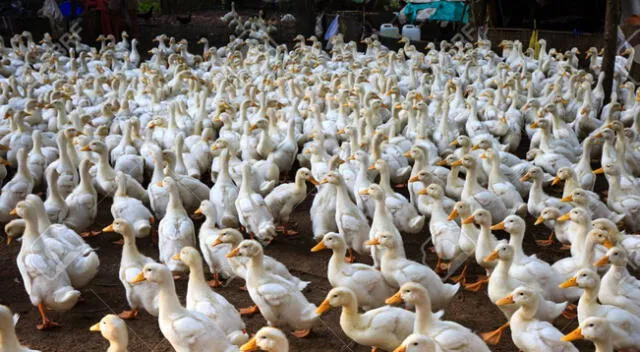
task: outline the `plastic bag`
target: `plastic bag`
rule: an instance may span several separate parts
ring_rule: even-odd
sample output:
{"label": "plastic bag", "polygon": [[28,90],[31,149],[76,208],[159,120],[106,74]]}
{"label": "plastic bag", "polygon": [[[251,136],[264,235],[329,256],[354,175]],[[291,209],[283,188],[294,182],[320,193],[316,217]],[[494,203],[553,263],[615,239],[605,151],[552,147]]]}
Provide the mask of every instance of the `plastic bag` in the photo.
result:
{"label": "plastic bag", "polygon": [[55,35],[59,35],[63,32],[64,28],[63,22],[64,18],[55,0],[45,0],[42,7],[38,12],[38,16],[45,17],[49,19],[52,30]]}

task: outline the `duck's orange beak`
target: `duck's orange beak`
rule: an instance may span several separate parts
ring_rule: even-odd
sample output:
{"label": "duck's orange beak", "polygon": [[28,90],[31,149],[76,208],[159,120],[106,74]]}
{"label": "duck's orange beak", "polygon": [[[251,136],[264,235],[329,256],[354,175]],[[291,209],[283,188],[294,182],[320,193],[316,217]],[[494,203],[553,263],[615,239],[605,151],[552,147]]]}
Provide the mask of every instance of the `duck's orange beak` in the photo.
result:
{"label": "duck's orange beak", "polygon": [[311,252],[317,252],[322,250],[327,249],[326,244],[325,246],[324,241],[320,241],[319,243],[314,246],[311,250]]}
{"label": "duck's orange beak", "polygon": [[497,224],[490,227],[490,230],[503,230],[505,229],[505,225],[504,222],[501,222]]}
{"label": "duck's orange beak", "polygon": [[560,288],[568,288],[577,286],[577,279],[575,276],[571,278],[559,285]]}
{"label": "duck's orange beak", "polygon": [[448,220],[451,221],[455,220],[458,216],[459,215],[458,211],[454,208],[450,213],[448,217]]}
{"label": "duck's orange beak", "polygon": [[496,305],[500,306],[514,304],[515,302],[513,298],[513,295],[509,295],[496,301]]}
{"label": "duck's orange beak", "polygon": [[235,248],[226,255],[227,258],[231,258],[235,257],[239,255],[239,248]]}
{"label": "duck's orange beak", "polygon": [[561,338],[562,341],[566,341],[568,342],[582,339],[585,337],[582,335],[582,331],[580,327],[577,328],[568,334]]}
{"label": "duck's orange beak", "polygon": [[468,217],[462,221],[462,224],[470,224],[474,223],[475,219],[474,216],[470,216]]}
{"label": "duck's orange beak", "polygon": [[385,300],[385,304],[390,305],[398,304],[398,303],[402,302],[401,292],[399,291],[390,297]]}
{"label": "duck's orange beak", "polygon": [[102,231],[103,232],[114,232],[113,224],[112,224],[108,225],[109,226],[103,228]]}
{"label": "duck's orange beak", "polygon": [[380,242],[377,237],[372,239],[371,239],[365,242],[365,244],[370,246],[379,245],[380,243]]}
{"label": "duck's orange beak", "polygon": [[259,350],[255,336],[254,336],[247,342],[240,347],[240,351],[245,352],[255,351]]}
{"label": "duck's orange beak", "polygon": [[332,308],[328,300],[326,298],[317,308],[315,312],[316,312],[317,315],[321,315]]}
{"label": "duck's orange beak", "polygon": [[558,176],[556,176],[551,183],[551,185],[555,185],[554,186],[562,181]]}
{"label": "duck's orange beak", "polygon": [[494,250],[487,256],[484,259],[485,262],[492,262],[498,259],[499,257],[499,252],[495,250]]}
{"label": "duck's orange beak", "polygon": [[143,272],[141,272],[129,283],[135,284],[146,280],[146,279],[143,274]]}
{"label": "duck's orange beak", "polygon": [[608,264],[609,264],[609,257],[605,255],[606,256],[604,256],[594,263],[594,266],[597,267],[602,267]]}
{"label": "duck's orange beak", "polygon": [[536,220],[534,224],[534,225],[538,225],[544,222],[545,221],[542,215],[540,215]]}

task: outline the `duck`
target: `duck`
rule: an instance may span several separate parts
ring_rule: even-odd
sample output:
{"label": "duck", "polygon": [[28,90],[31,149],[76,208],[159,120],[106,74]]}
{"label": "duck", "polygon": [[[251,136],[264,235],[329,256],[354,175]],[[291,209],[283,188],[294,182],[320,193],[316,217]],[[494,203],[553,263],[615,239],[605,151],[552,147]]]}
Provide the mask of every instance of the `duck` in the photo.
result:
{"label": "duck", "polygon": [[240,347],[240,351],[253,351],[257,349],[264,351],[275,352],[289,352],[289,343],[285,335],[281,330],[271,327],[262,327],[249,341]]}
{"label": "duck", "polygon": [[570,194],[561,199],[562,202],[570,202],[577,206],[587,210],[591,213],[591,218],[608,218],[617,223],[619,223],[624,220],[625,215],[616,213],[610,210],[607,205],[600,200],[597,194],[590,193],[580,188],[578,188],[573,190]]}
{"label": "duck", "polygon": [[364,243],[369,239],[369,235],[371,231],[368,220],[365,215],[352,200],[343,177],[339,172],[331,171],[319,182],[322,184],[331,184],[337,189],[336,202],[336,212],[335,219],[338,231],[346,242],[349,255],[345,258],[350,262],[355,261],[355,257],[354,252],[361,254],[365,253],[366,249]]}
{"label": "duck", "polygon": [[[97,193],[93,185],[91,176],[89,170],[92,165],[91,161],[87,159],[83,159],[80,165],[80,182],[76,188],[66,197],[65,202],[68,208],[67,216],[63,219],[65,224],[77,232],[82,232],[88,229],[93,223],[97,216],[97,206],[98,200]],[[82,235],[86,236],[88,235],[85,231]]]}
{"label": "duck", "polygon": [[187,266],[180,261],[172,259],[184,246],[196,246],[195,229],[193,222],[189,216],[182,203],[177,183],[175,180],[169,177],[166,177],[157,185],[161,187],[167,187],[170,194],[165,216],[160,221],[158,226],[159,250],[160,254],[159,258],[161,263],[165,263],[174,273],[183,272],[187,270]]}
{"label": "duck", "polygon": [[559,209],[553,206],[549,206],[542,209],[540,214],[534,223],[536,225],[544,224],[552,230],[550,236],[545,240],[536,240],[536,244],[540,246],[549,246],[554,243],[554,238],[564,245],[562,249],[569,249],[571,241],[568,229],[569,222],[561,220],[556,220],[563,215]]}
{"label": "duck", "polygon": [[288,327],[294,329],[294,337],[306,337],[318,322],[319,316],[316,312],[316,306],[308,301],[296,285],[279,276],[265,270],[263,248],[256,240],[244,240],[226,256],[231,259],[237,256],[249,258],[246,275],[246,285],[252,299],[270,326],[279,327]]}
{"label": "duck", "polygon": [[116,232],[123,237],[123,246],[119,268],[119,278],[125,289],[125,294],[130,310],[125,310],[118,315],[121,319],[129,320],[137,317],[139,310],[143,309],[152,316],[157,317],[159,313],[159,288],[157,284],[151,282],[147,282],[136,284],[131,283],[142,271],[145,265],[151,263],[156,263],[153,259],[142,254],[138,249],[133,225],[129,223],[126,219],[119,218],[115,218],[112,223],[102,230],[104,232]]}
{"label": "duck", "polygon": [[[301,292],[310,284],[310,282],[301,280],[301,279],[291,274],[286,266],[272,257],[265,255],[263,257],[263,264],[266,271],[292,282]],[[224,244],[230,246],[230,251],[236,248],[243,239],[242,235],[238,230],[230,228],[224,228],[219,231],[218,237],[211,245],[214,247],[220,246]],[[235,275],[246,281],[246,274],[248,262],[247,258],[237,256],[233,258],[226,258],[230,265]]]}
{"label": "duck", "polygon": [[204,276],[202,258],[199,252],[194,247],[184,247],[173,258],[186,264],[189,268],[189,278],[186,297],[186,307],[189,311],[198,312],[205,315],[218,325],[226,335],[229,341],[235,345],[241,345],[248,341],[249,337],[245,329],[245,324],[242,320],[238,311],[221,295],[213,291],[206,282]]}
{"label": "duck", "polygon": [[[510,270],[514,256],[514,248],[507,243],[501,241],[489,256],[484,260],[489,261],[499,260],[489,279],[488,288],[489,298],[494,302],[510,293],[511,291],[520,286],[529,286],[528,283],[521,280],[511,275]],[[567,303],[559,303],[551,302],[541,298],[539,309],[536,312],[536,317],[541,320],[548,321],[552,321],[560,315],[565,310]],[[483,334],[483,339],[492,344],[497,344],[500,340],[505,329],[509,326],[509,321],[493,331]],[[508,320],[516,313],[517,307],[510,305],[499,305],[498,307]]]}
{"label": "duck", "polygon": [[0,305],[0,329],[2,332],[2,342],[0,345],[0,351],[5,352],[39,352],[39,350],[31,349],[21,345],[20,341],[19,341],[15,331],[15,327],[19,318],[19,314],[13,314],[10,308],[4,305]]}
{"label": "duck", "polygon": [[119,218],[126,219],[133,227],[136,238],[143,238],[150,235],[152,227],[155,223],[155,218],[149,209],[140,200],[127,195],[127,179],[120,171],[116,175],[116,181],[118,186],[113,198],[113,202],[111,208],[111,214],[114,219]]}
{"label": "duck", "polygon": [[47,197],[44,203],[47,216],[52,223],[62,223],[68,215],[68,206],[65,200],[60,193],[58,187],[58,180],[59,174],[55,168],[51,168],[46,170]]}
{"label": "duck", "polygon": [[485,259],[492,253],[498,243],[497,238],[491,233],[491,213],[484,209],[477,209],[468,217],[461,221],[461,225],[479,225],[480,228],[474,254],[477,264],[484,268],[487,274],[485,277],[480,277],[475,283],[465,283],[465,289],[475,292],[477,292],[481,290],[484,284],[489,282],[488,278],[497,264],[494,260],[489,261]]}
{"label": "duck", "polygon": [[533,287],[540,288],[544,298],[555,302],[571,302],[577,300],[580,295],[580,290],[563,290],[559,289],[558,285],[566,280],[566,277],[557,272],[546,262],[538,258],[534,255],[528,256],[524,253],[523,244],[525,234],[526,226],[524,219],[516,215],[510,215],[502,222],[496,225],[492,226],[491,230],[503,230],[510,234],[509,243],[514,252],[513,261],[509,270],[509,274]]}
{"label": "duck", "polygon": [[587,339],[594,343],[595,347],[595,352],[613,352],[614,350],[612,339],[610,324],[606,318],[595,317],[591,317],[587,319],[578,327],[566,335],[561,339],[564,341],[573,341],[581,339]]}
{"label": "duck", "polygon": [[617,226],[609,219],[602,218],[600,219],[596,219],[591,222],[594,229],[598,229],[604,231],[607,235],[608,242],[604,242],[605,247],[619,246],[624,248],[628,255],[628,260],[635,265],[638,265],[640,258],[637,253],[640,251],[640,236],[627,234],[618,230]]}
{"label": "duck", "polygon": [[0,222],[6,223],[14,217],[9,214],[15,207],[19,201],[24,200],[28,194],[32,193],[35,182],[27,166],[27,154],[25,149],[21,149],[16,153],[16,158],[18,161],[18,167],[16,173],[12,179],[2,187],[0,194]]}
{"label": "duck", "polygon": [[343,235],[339,233],[330,232],[325,235],[322,240],[311,249],[312,253],[327,249],[333,252],[328,264],[327,277],[330,283],[334,287],[346,287],[352,290],[356,296],[359,305],[365,311],[378,308],[384,305],[385,299],[393,293],[393,289],[384,279],[382,273],[371,266],[359,263],[349,263],[346,256],[347,247],[347,243]]}
{"label": "duck", "polygon": [[89,328],[89,331],[96,332],[100,332],[103,337],[109,342],[109,347],[107,348],[107,352],[127,352],[129,343],[128,332],[126,324],[123,320],[116,315],[112,314],[107,314],[100,321]]}
{"label": "duck", "polygon": [[570,206],[566,203],[562,202],[560,198],[554,197],[547,194],[543,189],[543,182],[545,175],[541,168],[534,166],[528,170],[526,174],[522,177],[522,181],[532,180],[532,184],[527,203],[527,209],[530,214],[535,217],[539,216],[541,212],[545,207],[552,206],[557,208],[564,214],[570,210]]}
{"label": "duck", "polygon": [[[447,213],[443,207],[441,198],[444,196],[444,189],[439,184],[432,184],[417,192],[421,195],[426,195],[433,200],[431,217],[429,221],[429,231],[431,235],[431,239],[434,245],[435,251],[438,257],[438,262],[436,265],[436,271],[447,270],[451,261],[459,255],[461,250],[459,244],[461,233],[461,228],[456,222],[450,221]],[[442,260],[446,263],[441,263]]]}
{"label": "duck", "polygon": [[235,202],[238,196],[238,188],[233,181],[229,172],[229,162],[231,155],[229,149],[223,149],[219,157],[220,167],[220,171],[213,186],[210,191],[209,198],[215,208],[216,216],[215,220],[218,226],[222,228],[227,227],[238,227],[239,223],[237,210],[235,206]]}
{"label": "duck", "polygon": [[176,293],[170,269],[165,265],[157,263],[147,263],[143,269],[130,283],[135,284],[148,281],[159,285],[159,307],[158,324],[163,335],[177,352],[197,351],[206,349],[218,352],[236,352],[238,348],[230,342],[220,327],[203,314],[185,309],[181,304]]}
{"label": "duck", "polygon": [[271,242],[276,236],[276,230],[273,217],[263,198],[260,194],[255,192],[251,185],[251,181],[253,176],[253,172],[249,163],[245,161],[242,165],[242,183],[235,204],[241,225],[243,225],[250,234],[254,235],[259,239],[265,243]]}
{"label": "duck", "polygon": [[619,349],[635,348],[640,345],[640,317],[618,307],[599,303],[597,301],[597,297],[600,285],[600,278],[594,270],[588,269],[581,269],[575,275],[561,285],[565,288],[576,286],[584,290],[578,304],[578,320],[581,325],[589,317],[598,317],[607,319],[610,324],[611,335],[614,349]]}
{"label": "duck", "polygon": [[407,310],[401,308],[386,306],[370,310],[362,314],[358,312],[358,302],[355,294],[351,289],[344,287],[337,287],[329,291],[325,299],[316,310],[316,314],[322,314],[334,307],[341,307],[340,325],[344,333],[358,344],[368,346],[374,350],[383,349],[389,351],[395,350],[414,329],[415,314]]}
{"label": "duck", "polygon": [[570,352],[576,352],[579,350],[569,342],[563,339],[564,335],[549,322],[538,320],[536,316],[540,302],[540,295],[534,290],[525,286],[519,286],[508,295],[496,301],[497,306],[508,305],[514,305],[519,308],[511,317],[509,321],[512,339],[517,348],[524,352],[547,351]]}
{"label": "duck", "polygon": [[489,149],[480,155],[480,159],[488,159],[491,165],[491,169],[488,176],[488,189],[498,196],[510,213],[526,214],[527,207],[519,191],[503,173],[500,166],[501,162],[498,158],[499,156],[494,150]]}
{"label": "duck", "polygon": [[194,213],[194,215],[205,215],[205,221],[201,224],[198,235],[199,247],[213,277],[208,283],[212,287],[218,287],[222,285],[221,278],[229,278],[234,275],[233,270],[225,256],[231,249],[231,245],[217,246],[212,245],[218,238],[220,229],[216,225],[217,214],[216,209],[211,201],[207,200],[203,200],[199,208]]}
{"label": "duck", "polygon": [[[400,233],[393,221],[392,215],[388,212],[385,200],[385,193],[378,184],[371,184],[368,188],[360,190],[359,195],[368,196],[374,200],[375,208],[369,233],[369,240],[373,240],[379,232],[390,232],[400,236]],[[370,251],[373,262],[375,268],[380,268],[380,258],[382,254],[377,246],[370,246]]]}
{"label": "duck", "polygon": [[[95,140],[81,148],[81,151],[91,151],[99,155],[99,160],[97,166],[97,170],[96,179],[99,190],[105,194],[111,196],[115,194],[117,188],[117,184],[115,180],[116,172],[109,163],[108,158],[108,151],[106,145],[102,142],[98,140]],[[149,204],[149,197],[145,189],[141,186],[139,182],[125,172],[122,174],[124,174],[127,179],[127,194],[142,201],[146,204]]]}
{"label": "duck", "polygon": [[503,202],[495,193],[484,188],[477,182],[476,174],[477,162],[475,158],[471,155],[467,155],[451,165],[464,166],[467,170],[464,187],[461,194],[461,199],[469,203],[473,209],[483,208],[491,212],[492,220],[497,223],[503,220],[508,214],[508,210]]}
{"label": "duck", "polygon": [[402,240],[399,235],[389,232],[378,232],[376,236],[367,242],[368,245],[381,247],[382,254],[381,259],[380,268],[384,278],[392,287],[396,288],[410,281],[417,282],[422,285],[428,290],[433,303],[432,309],[436,311],[446,308],[459,289],[460,284],[456,283],[455,285],[443,283],[439,276],[429,267],[406,258],[402,244]]}
{"label": "duck", "polygon": [[[617,213],[624,215],[624,226],[633,232],[640,230],[640,222],[638,217],[640,210],[640,196],[623,192],[620,181],[621,177],[619,168],[612,163],[608,163],[601,169],[607,174],[609,183],[609,190],[607,200],[607,204],[609,208]],[[600,172],[598,169],[593,172]]]}
{"label": "duck", "polygon": [[628,272],[627,265],[628,258],[625,250],[620,247],[611,247],[603,257],[594,264],[595,267],[602,267],[609,264],[611,265],[604,276],[602,277],[598,297],[599,301],[603,304],[617,306],[640,317],[640,305],[638,297],[640,297],[640,280],[637,279]]}
{"label": "duck", "polygon": [[392,352],[435,352],[439,351],[438,347],[434,341],[429,337],[425,335],[419,334],[412,334],[406,337],[400,346]]}
{"label": "duck", "polygon": [[415,282],[407,282],[401,286],[397,292],[386,300],[387,304],[395,304],[403,301],[409,304],[414,305],[416,310],[413,334],[421,334],[427,336],[432,339],[442,351],[470,351],[486,352],[490,351],[484,341],[469,329],[455,322],[442,320],[438,316],[432,312],[430,296],[426,288]]}
{"label": "duck", "polygon": [[25,220],[25,227],[21,247],[16,260],[26,291],[33,306],[37,306],[41,316],[41,323],[36,326],[40,330],[45,330],[60,326],[56,322],[49,319],[46,314],[46,309],[52,309],[56,311],[68,311],[77,303],[81,292],[73,288],[66,270],[58,270],[60,259],[45,246],[45,242],[40,240],[37,225],[37,214],[33,206],[25,201],[20,201],[11,212]]}
{"label": "duck", "polygon": [[313,176],[308,168],[301,168],[296,171],[295,180],[293,183],[282,184],[275,187],[264,199],[265,204],[272,216],[275,223],[283,225],[284,236],[297,234],[296,231],[288,229],[291,214],[296,207],[307,197],[307,191],[306,180],[315,185],[320,184]]}

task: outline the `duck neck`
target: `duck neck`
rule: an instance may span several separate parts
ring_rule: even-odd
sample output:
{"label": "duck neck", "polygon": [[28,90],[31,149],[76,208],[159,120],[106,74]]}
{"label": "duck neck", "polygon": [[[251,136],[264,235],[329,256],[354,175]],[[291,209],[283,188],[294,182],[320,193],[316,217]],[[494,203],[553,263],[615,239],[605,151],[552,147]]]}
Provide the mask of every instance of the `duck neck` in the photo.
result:
{"label": "duck neck", "polygon": [[514,251],[514,260],[517,261],[523,260],[526,256],[523,250],[522,245],[524,236],[524,232],[519,230],[513,233],[510,233],[509,245],[513,247]]}
{"label": "duck neck", "polygon": [[133,258],[137,258],[141,255],[137,247],[137,246],[134,234],[130,231],[127,233],[123,234],[123,254],[122,259],[126,256]]}
{"label": "duck neck", "polygon": [[174,211],[174,212],[178,212],[182,214],[187,215],[182,202],[177,186],[174,186],[170,188],[169,193],[169,200],[168,209],[170,209]]}
{"label": "duck neck", "polygon": [[206,282],[203,269],[202,262],[198,261],[195,265],[189,266],[189,269],[188,292],[195,290],[200,290],[204,289],[206,290],[210,290],[209,286]]}
{"label": "duck neck", "polygon": [[[21,351],[22,347],[16,335],[14,326],[8,326],[0,329],[0,345],[3,351]],[[12,324],[12,321],[7,323]]]}
{"label": "duck neck", "polygon": [[467,168],[467,171],[463,188],[462,194],[463,194],[467,197],[471,197],[480,186],[478,183],[476,175],[476,171],[474,167],[470,167],[472,168]]}
{"label": "duck neck", "polygon": [[217,182],[225,182],[226,184],[226,181],[230,180],[229,167],[230,153],[228,149],[227,149],[222,152],[222,153],[220,157],[220,170],[217,178]]}
{"label": "duck neck", "polygon": [[260,253],[250,258],[247,268],[247,276],[246,283],[254,282],[265,275],[264,265],[263,261],[264,261],[264,253]]}
{"label": "duck neck", "polygon": [[110,345],[108,349],[107,348],[107,352],[127,352],[128,341],[127,340],[123,341],[121,341],[117,339],[112,339],[114,340],[109,340]]}
{"label": "duck neck", "polygon": [[571,176],[565,180],[565,183],[563,189],[563,197],[567,197],[568,196],[576,189],[581,187],[577,182],[575,178],[576,177]]}
{"label": "duck neck", "polygon": [[359,313],[357,303],[353,300],[349,300],[351,301],[342,306],[342,310],[340,318],[340,325],[344,327],[351,327],[360,328],[360,322],[361,318]]}
{"label": "duck neck", "polygon": [[184,309],[181,305],[175,290],[175,285],[173,281],[170,276],[163,283],[162,285],[159,285],[159,313],[160,317],[167,317],[171,314],[175,312],[183,311]]}
{"label": "duck neck", "polygon": [[328,266],[328,272],[341,272],[345,265],[345,260],[347,249],[345,245],[340,245],[332,248],[332,255],[329,261]]}
{"label": "duck neck", "polygon": [[388,168],[384,167],[380,172],[380,176],[379,183],[380,186],[386,193],[391,194],[395,193],[391,186],[390,172]]}
{"label": "duck neck", "polygon": [[424,298],[418,302],[414,302],[415,307],[415,311],[414,332],[426,334],[432,325],[434,321],[430,300]]}

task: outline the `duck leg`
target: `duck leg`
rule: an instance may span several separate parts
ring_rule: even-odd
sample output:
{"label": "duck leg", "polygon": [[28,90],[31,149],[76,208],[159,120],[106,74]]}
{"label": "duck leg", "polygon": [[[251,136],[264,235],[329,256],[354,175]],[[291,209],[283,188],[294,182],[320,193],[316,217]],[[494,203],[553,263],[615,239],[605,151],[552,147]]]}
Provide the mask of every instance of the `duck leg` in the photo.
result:
{"label": "duck leg", "polygon": [[298,235],[298,232],[294,230],[289,229],[289,225],[287,221],[282,227],[282,231],[284,236],[293,236]]}
{"label": "duck leg", "polygon": [[255,305],[245,308],[240,308],[239,311],[241,315],[252,315],[259,312],[259,308]]}
{"label": "duck leg", "polygon": [[466,263],[462,271],[459,275],[452,276],[451,279],[453,282],[465,284],[466,282],[466,276],[468,269],[468,263]]}
{"label": "duck leg", "polygon": [[437,262],[435,272],[440,275],[447,273],[450,263],[444,263],[439,257]]}
{"label": "duck leg", "polygon": [[504,330],[510,326],[509,322],[507,322],[494,331],[489,332],[480,334],[483,339],[487,344],[496,345],[499,343],[504,332]]}
{"label": "duck leg", "polygon": [[549,236],[546,240],[536,240],[536,244],[539,246],[543,247],[547,247],[551,245],[555,242],[554,237],[555,237],[555,233],[552,231]]}
{"label": "duck leg", "polygon": [[125,310],[118,315],[121,319],[127,320],[131,320],[138,316],[138,310],[135,308],[131,309],[133,310]]}
{"label": "duck leg", "polygon": [[572,320],[576,318],[577,316],[576,312],[576,308],[577,308],[575,304],[569,304],[562,313],[562,316],[569,320]]}
{"label": "duck leg", "polygon": [[210,287],[214,288],[222,286],[222,282],[219,279],[219,274],[216,272],[214,272],[213,275],[213,279],[207,282]]}
{"label": "duck leg", "polygon": [[488,276],[483,278],[479,278],[476,282],[468,284],[464,284],[465,289],[466,289],[473,292],[479,292],[482,288],[484,284],[489,282]]}
{"label": "duck leg", "polygon": [[571,244],[563,244],[563,246],[559,249],[564,250],[570,250],[571,248]]}
{"label": "duck leg", "polygon": [[42,323],[37,325],[37,329],[40,330],[45,330],[61,326],[59,324],[53,321],[48,319],[46,315],[45,308],[43,304],[38,304],[38,309],[41,316],[42,322]]}
{"label": "duck leg", "polygon": [[353,250],[354,249],[348,248],[348,256],[345,257],[345,262],[350,263],[354,263],[356,260],[356,256]]}
{"label": "duck leg", "polygon": [[311,329],[305,329],[301,330],[296,330],[291,333],[292,335],[296,337],[301,338],[305,337],[309,335],[311,331]]}

